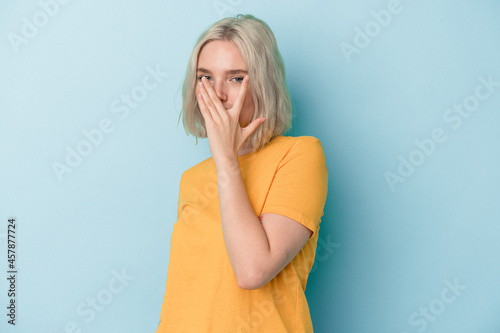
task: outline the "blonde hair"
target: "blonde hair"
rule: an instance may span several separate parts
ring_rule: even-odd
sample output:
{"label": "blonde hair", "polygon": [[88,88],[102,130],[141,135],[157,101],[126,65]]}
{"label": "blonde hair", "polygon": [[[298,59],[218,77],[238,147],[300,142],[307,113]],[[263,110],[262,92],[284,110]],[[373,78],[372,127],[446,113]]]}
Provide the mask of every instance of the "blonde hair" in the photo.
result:
{"label": "blonde hair", "polygon": [[255,109],[249,123],[262,116],[267,119],[247,139],[243,145],[250,145],[254,151],[262,147],[275,137],[288,131],[292,125],[292,106],[286,81],[284,63],[278,48],[274,34],[265,22],[250,15],[239,14],[235,17],[230,17],[222,19],[214,24],[201,34],[196,43],[188,62],[182,90],[182,107],[179,119],[182,117],[184,128],[187,135],[192,134],[196,137],[196,146],[199,137],[206,138],[207,134],[204,119],[201,114],[195,94],[197,79],[196,75],[198,56],[201,50],[208,42],[216,40],[231,41],[237,46],[247,67],[248,74],[250,78],[249,83]]}

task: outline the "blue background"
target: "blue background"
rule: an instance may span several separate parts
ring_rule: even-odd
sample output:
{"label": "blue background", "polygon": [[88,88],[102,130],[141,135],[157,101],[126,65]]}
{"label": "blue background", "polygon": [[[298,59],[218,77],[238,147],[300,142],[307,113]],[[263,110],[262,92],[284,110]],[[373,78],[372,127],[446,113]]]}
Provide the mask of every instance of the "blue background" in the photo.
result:
{"label": "blue background", "polygon": [[[500,332],[500,239],[500,132],[500,20],[500,4],[496,1],[277,1],[222,0],[218,1],[69,1],[47,16],[38,1],[0,1],[0,5],[0,253],[6,252],[7,217],[17,217],[18,290],[16,327],[6,324],[7,280],[1,278],[1,332],[65,332],[65,327],[78,327],[83,332],[154,332],[158,324],[169,258],[169,241],[176,215],[179,181],[184,170],[211,156],[207,141],[187,137],[179,120],[181,88],[187,61],[199,34],[221,17],[250,13],[268,23],[275,34],[285,63],[296,114],[290,136],[311,135],[322,140],[330,178],[316,261],[306,290],[315,332]],[[89,154],[59,180],[52,164],[64,163],[69,150],[79,146]],[[83,132],[98,128],[102,120],[110,126],[98,145],[86,146]],[[120,96],[134,92],[148,94],[126,113]],[[140,87],[149,70],[161,71],[154,88],[144,91]],[[472,112],[456,113],[452,106],[474,102],[476,90],[483,96]],[[23,43],[17,44],[26,25],[38,23]],[[93,312],[87,302],[97,297],[107,303]],[[441,129],[441,142],[430,143],[434,129]],[[3,253],[0,265],[6,275],[8,259]],[[391,186],[385,175],[402,177]],[[114,275],[124,273],[128,277],[120,284]],[[498,83],[486,87],[479,78]],[[428,154],[416,144],[426,141]],[[454,293],[449,284],[459,284]]]}

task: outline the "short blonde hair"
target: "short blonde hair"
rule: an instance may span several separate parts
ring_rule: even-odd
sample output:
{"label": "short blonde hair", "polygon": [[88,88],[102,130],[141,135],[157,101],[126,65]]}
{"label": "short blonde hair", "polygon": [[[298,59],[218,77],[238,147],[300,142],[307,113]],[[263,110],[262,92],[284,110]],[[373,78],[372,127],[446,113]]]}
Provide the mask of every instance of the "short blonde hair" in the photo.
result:
{"label": "short blonde hair", "polygon": [[255,108],[249,123],[262,116],[267,120],[257,128],[247,139],[244,143],[252,146],[252,152],[262,147],[275,137],[288,131],[292,125],[292,106],[288,88],[286,82],[284,62],[278,48],[274,34],[265,22],[250,15],[239,14],[235,17],[230,17],[222,19],[214,24],[201,34],[196,43],[188,63],[182,90],[182,109],[178,120],[182,117],[184,127],[187,135],[192,134],[196,137],[196,145],[199,137],[206,138],[207,134],[204,119],[201,114],[195,94],[197,76],[196,76],[198,56],[204,45],[211,41],[218,40],[231,41],[237,46],[247,67],[248,74],[250,78],[249,83]]}

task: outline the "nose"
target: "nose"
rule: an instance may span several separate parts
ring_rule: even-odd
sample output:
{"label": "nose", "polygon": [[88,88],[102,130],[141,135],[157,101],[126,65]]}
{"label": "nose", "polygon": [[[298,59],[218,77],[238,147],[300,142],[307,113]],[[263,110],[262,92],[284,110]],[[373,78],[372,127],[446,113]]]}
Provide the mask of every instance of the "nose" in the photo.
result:
{"label": "nose", "polygon": [[223,81],[221,80],[216,80],[212,85],[213,88],[218,97],[222,103],[225,103],[227,100],[227,94],[226,87]]}

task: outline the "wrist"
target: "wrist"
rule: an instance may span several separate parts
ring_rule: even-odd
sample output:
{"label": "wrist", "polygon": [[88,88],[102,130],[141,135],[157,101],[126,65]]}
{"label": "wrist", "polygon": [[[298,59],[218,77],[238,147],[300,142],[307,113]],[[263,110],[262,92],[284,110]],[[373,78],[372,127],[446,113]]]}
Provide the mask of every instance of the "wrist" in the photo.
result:
{"label": "wrist", "polygon": [[234,157],[229,157],[219,158],[216,160],[214,160],[215,165],[217,174],[221,174],[222,173],[226,175],[228,175],[226,174],[232,175],[240,173],[240,168],[239,161],[237,156],[232,156]]}

